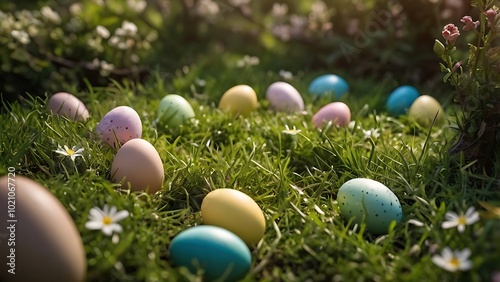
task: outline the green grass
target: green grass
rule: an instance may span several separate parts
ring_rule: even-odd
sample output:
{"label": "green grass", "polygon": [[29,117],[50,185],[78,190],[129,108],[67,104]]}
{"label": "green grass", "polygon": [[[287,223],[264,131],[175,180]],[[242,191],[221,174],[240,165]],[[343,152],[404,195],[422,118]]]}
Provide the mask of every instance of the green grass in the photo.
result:
{"label": "green grass", "polygon": [[[405,117],[387,117],[383,107],[387,93],[397,85],[392,77],[377,82],[368,78],[348,79],[352,87],[351,95],[343,99],[351,108],[355,124],[350,128],[328,128],[322,131],[314,128],[311,122],[312,114],[328,101],[306,96],[308,83],[317,73],[299,74],[290,82],[304,95],[307,114],[288,115],[271,111],[264,98],[267,85],[280,79],[277,73],[256,69],[233,70],[224,68],[217,72],[201,64],[170,74],[157,74],[143,84],[112,82],[109,87],[93,87],[73,93],[87,105],[92,117],[83,124],[46,113],[46,98],[28,99],[14,104],[0,114],[0,168],[5,175],[8,166],[14,166],[18,175],[30,177],[48,188],[66,207],[80,231],[87,256],[89,281],[199,281],[199,277],[173,265],[168,253],[169,243],[178,232],[202,222],[199,210],[204,196],[215,188],[235,188],[251,196],[263,210],[267,224],[265,236],[258,245],[251,248],[253,263],[246,281],[490,281],[494,271],[500,271],[500,219],[484,217],[461,233],[454,229],[442,230],[441,225],[446,211],[465,211],[470,205],[480,209],[479,201],[499,204],[500,164],[496,164],[497,175],[486,176],[473,170],[470,163],[464,163],[462,156],[449,156],[448,151],[456,135],[446,126],[430,129],[420,128]],[[99,142],[94,133],[97,123],[106,112],[119,105],[131,105],[139,114],[143,123],[143,137],[155,146],[164,164],[165,180],[162,191],[154,195],[119,191],[110,181],[109,173],[115,150]],[[387,235],[375,236],[364,231],[364,225],[356,226],[340,217],[336,199],[337,191],[344,182],[355,177],[366,177],[382,182],[398,196],[404,211],[403,221],[392,228]],[[157,130],[153,125],[157,105],[162,97],[174,93],[181,94],[189,100],[196,112],[196,120],[191,124],[168,130]],[[258,94],[261,107],[248,118],[234,118],[217,109],[218,100],[225,90],[239,83],[251,85]],[[129,211],[131,215],[120,223],[124,229],[116,243],[100,232],[85,229],[89,211],[93,206],[101,207],[106,203]],[[473,270],[461,273],[449,273],[433,264],[431,256],[446,246],[456,249],[471,248]],[[76,169],[70,160],[55,153],[58,145],[83,146],[85,159],[77,158]],[[282,133],[287,125],[301,130],[295,139]],[[365,138],[363,130],[378,129],[379,138]],[[422,221],[422,227],[408,223],[410,219]],[[206,87],[196,84],[196,78],[206,80]]]}

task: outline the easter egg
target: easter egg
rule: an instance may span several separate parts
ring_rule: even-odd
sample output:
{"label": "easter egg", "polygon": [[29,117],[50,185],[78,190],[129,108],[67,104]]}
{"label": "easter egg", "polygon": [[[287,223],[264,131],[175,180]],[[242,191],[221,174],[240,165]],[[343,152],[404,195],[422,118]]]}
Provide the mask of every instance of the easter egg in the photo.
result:
{"label": "easter egg", "polygon": [[380,182],[371,179],[363,178],[355,178],[344,183],[340,188],[337,195],[337,199],[341,216],[346,220],[353,218],[354,222],[360,224],[365,222],[367,231],[374,234],[386,234],[392,221],[400,222],[402,219],[402,209],[399,201],[395,194],[388,188]]}
{"label": "easter egg", "polygon": [[409,118],[415,121],[420,125],[424,127],[430,127],[436,118],[435,125],[440,126],[444,121],[444,113],[443,109],[438,101],[434,98],[428,95],[422,95],[415,100],[410,108],[409,113]]}
{"label": "easter egg", "polygon": [[97,127],[96,131],[102,140],[103,141],[111,146],[116,148],[130,140],[136,138],[141,138],[142,134],[142,122],[137,112],[133,108],[126,106],[119,106],[110,111],[102,118]]}
{"label": "easter egg", "polygon": [[320,128],[324,127],[327,123],[331,121],[335,126],[345,127],[349,125],[351,117],[351,113],[349,107],[345,103],[341,102],[334,102],[324,106],[317,111],[313,116],[312,121],[316,128]]}
{"label": "easter egg", "polygon": [[243,241],[233,233],[225,229],[216,226],[202,225],[184,230],[177,234],[171,242],[169,249],[170,256],[175,265],[187,267],[193,273],[197,273],[198,270],[203,270],[204,278],[209,281],[237,281],[243,278],[249,271],[252,259],[250,251]]}
{"label": "easter egg", "polygon": [[345,95],[349,90],[349,86],[345,80],[341,77],[337,75],[331,74],[327,74],[318,77],[313,80],[310,84],[308,89],[311,94],[318,96],[322,96],[326,94],[333,94],[336,99],[338,99]]}
{"label": "easter egg", "polygon": [[77,98],[71,94],[64,92],[58,92],[51,96],[49,99],[47,107],[51,113],[68,117],[70,119],[77,121],[83,121],[89,118],[89,113],[84,103]]}
{"label": "easter egg", "polygon": [[417,89],[411,86],[401,86],[392,91],[388,98],[386,102],[386,107],[390,115],[398,116],[401,115],[406,114],[408,110],[414,102],[420,95]]}
{"label": "easter egg", "polygon": [[163,97],[159,104],[157,112],[157,116],[159,124],[164,125],[171,127],[176,127],[186,122],[195,116],[195,114],[190,104],[186,99],[179,95],[171,94]]}
{"label": "easter egg", "polygon": [[265,231],[265,218],[261,209],[253,199],[244,193],[233,189],[216,189],[206,195],[202,202],[201,209],[201,215],[204,223],[221,227],[231,231],[241,238],[244,242],[250,245],[256,244],[263,236]]}
{"label": "easter egg", "polygon": [[72,218],[66,209],[52,193],[40,184],[30,179],[13,173],[0,177],[0,201],[2,205],[2,212],[0,212],[1,232],[7,236],[0,240],[0,262],[2,266],[0,273],[0,281],[85,281],[87,266],[86,254],[80,234]]}
{"label": "easter egg", "polygon": [[270,107],[277,111],[282,112],[292,112],[303,111],[304,107],[304,103],[302,98],[300,94],[293,86],[288,83],[284,82],[273,82],[268,88],[266,92],[266,99],[269,101]]}
{"label": "easter egg", "polygon": [[121,189],[129,189],[130,184],[131,191],[146,191],[151,194],[156,192],[161,189],[164,179],[164,173],[163,164],[157,151],[154,146],[144,139],[137,138],[129,141],[120,148],[113,160],[111,168],[111,178],[114,183],[121,183]]}
{"label": "easter egg", "polygon": [[221,98],[219,104],[219,108],[234,115],[238,115],[247,116],[258,108],[258,103],[257,96],[254,90],[250,86],[246,85],[236,85],[225,92]]}

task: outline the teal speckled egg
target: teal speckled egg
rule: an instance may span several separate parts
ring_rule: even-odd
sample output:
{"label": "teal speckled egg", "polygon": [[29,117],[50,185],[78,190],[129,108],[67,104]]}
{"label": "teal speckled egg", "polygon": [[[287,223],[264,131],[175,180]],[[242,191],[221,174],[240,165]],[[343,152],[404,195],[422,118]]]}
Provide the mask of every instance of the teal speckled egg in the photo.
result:
{"label": "teal speckled egg", "polygon": [[354,223],[360,224],[364,221],[367,231],[373,234],[387,234],[390,225],[392,221],[400,222],[402,219],[402,207],[397,197],[391,190],[381,183],[372,179],[362,178],[358,178],[347,181],[343,184],[338,191],[337,200],[340,210],[341,216],[346,220],[354,219]]}
{"label": "teal speckled egg", "polygon": [[205,281],[237,281],[243,278],[248,272],[250,268],[252,259],[251,254],[249,249],[242,239],[233,233],[221,227],[206,225],[200,225],[182,231],[174,237],[170,245],[169,251],[172,261],[178,266],[185,266],[193,273],[197,273],[198,270],[203,270]]}
{"label": "teal speckled egg", "polygon": [[195,114],[190,104],[186,99],[179,95],[174,94],[170,94],[162,98],[160,102],[158,107],[157,114],[159,124],[163,126],[176,127],[184,123],[195,116]]}

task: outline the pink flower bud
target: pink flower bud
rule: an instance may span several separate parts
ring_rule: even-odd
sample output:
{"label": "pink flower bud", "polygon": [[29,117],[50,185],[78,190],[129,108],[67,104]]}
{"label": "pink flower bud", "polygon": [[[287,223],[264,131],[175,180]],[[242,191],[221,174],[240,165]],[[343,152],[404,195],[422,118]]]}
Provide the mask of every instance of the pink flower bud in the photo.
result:
{"label": "pink flower bud", "polygon": [[454,45],[460,33],[457,27],[453,24],[448,24],[443,28],[442,33],[442,35],[448,44],[452,46]]}
{"label": "pink flower bud", "polygon": [[463,62],[459,61],[453,66],[452,71],[452,73],[456,73],[457,69],[461,67],[462,63]]}
{"label": "pink flower bud", "polygon": [[471,17],[469,16],[465,16],[460,20],[465,24],[462,29],[466,31],[472,29],[476,29],[479,25],[479,21],[477,21],[473,22]]}
{"label": "pink flower bud", "polygon": [[483,14],[485,14],[487,19],[490,26],[491,27],[493,27],[495,24],[497,13],[495,10],[491,9],[489,9]]}

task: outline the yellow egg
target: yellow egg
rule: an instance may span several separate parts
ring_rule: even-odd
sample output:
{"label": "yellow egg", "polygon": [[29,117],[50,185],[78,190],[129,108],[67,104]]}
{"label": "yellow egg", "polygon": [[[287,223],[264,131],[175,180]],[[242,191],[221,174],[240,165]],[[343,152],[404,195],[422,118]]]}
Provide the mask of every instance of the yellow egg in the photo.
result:
{"label": "yellow egg", "polygon": [[66,281],[71,282],[84,281],[87,267],[86,262],[86,255],[80,234],[73,220],[65,208],[51,192],[36,182],[23,176],[15,175],[11,172],[8,176],[0,176],[0,199],[2,210],[0,214],[1,233],[8,235],[0,240],[0,262],[1,266],[0,281]]}
{"label": "yellow egg", "polygon": [[130,184],[131,191],[146,191],[151,194],[156,192],[161,189],[164,179],[164,175],[163,164],[157,150],[147,140],[136,138],[128,141],[119,149],[115,157],[114,157],[111,169],[111,176],[114,183],[122,183],[122,189],[128,189]]}
{"label": "yellow egg", "polygon": [[444,122],[444,113],[443,109],[438,101],[434,98],[428,95],[422,95],[415,100],[412,104],[409,110],[408,116],[419,124],[424,127],[430,127],[432,124],[435,117],[436,120],[434,125],[439,126]]}
{"label": "yellow egg", "polygon": [[247,116],[258,108],[258,103],[257,96],[254,90],[250,86],[246,85],[238,85],[231,88],[224,93],[219,103],[219,108],[223,110],[231,113],[234,115],[238,115]]}
{"label": "yellow egg", "polygon": [[266,224],[263,212],[254,200],[244,193],[233,189],[216,189],[207,194],[202,203],[201,210],[201,214],[204,224],[218,226],[226,229],[234,233],[242,239],[246,244],[251,245],[256,244],[264,235]]}

